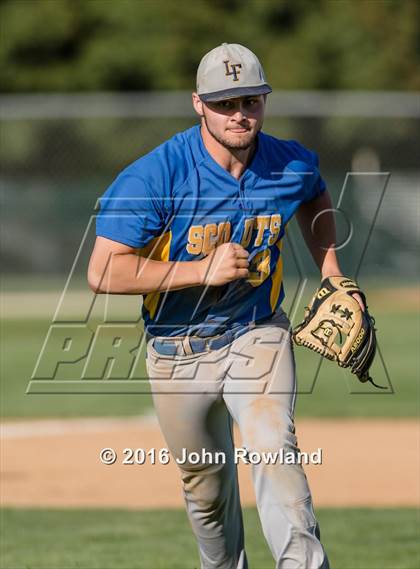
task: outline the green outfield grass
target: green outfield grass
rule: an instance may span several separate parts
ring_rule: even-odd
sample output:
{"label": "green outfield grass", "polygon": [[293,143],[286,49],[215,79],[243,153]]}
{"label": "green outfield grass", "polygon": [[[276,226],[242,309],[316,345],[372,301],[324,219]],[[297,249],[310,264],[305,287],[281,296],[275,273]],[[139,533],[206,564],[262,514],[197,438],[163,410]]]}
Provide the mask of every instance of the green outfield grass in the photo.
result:
{"label": "green outfield grass", "polygon": [[[141,413],[152,406],[150,395],[85,394],[79,395],[58,394],[52,395],[29,395],[25,393],[50,323],[44,320],[29,320],[25,322],[17,320],[2,321],[2,351],[1,414],[3,418],[10,417],[59,417],[132,415]],[[79,374],[82,368],[80,364],[75,371]],[[148,386],[146,381],[143,386],[148,392]]]}
{"label": "green outfield grass", "polygon": [[[191,569],[199,567],[197,551],[185,513],[179,510],[138,512],[114,510],[22,510],[8,509],[2,511],[2,569],[26,568],[31,569]],[[419,566],[420,554],[418,540],[419,518],[415,509],[324,509],[317,512],[321,528],[323,542],[329,556],[332,569],[415,569]],[[254,569],[272,568],[274,564],[267,546],[263,538],[255,508],[244,511],[247,549],[250,567]]]}
{"label": "green outfield grass", "polygon": [[[355,376],[338,368],[335,364],[324,360],[318,377],[314,385],[315,373],[320,357],[304,348],[295,348],[300,395],[297,400],[297,415],[320,417],[399,417],[418,416],[419,395],[418,316],[415,312],[390,313],[382,311],[376,314],[379,344],[395,392],[377,390],[368,384],[362,385]],[[49,322],[44,320],[7,320],[2,322],[2,356],[1,413],[3,418],[18,417],[112,416],[137,414],[151,408],[151,395],[83,394],[79,395],[57,394],[53,395],[25,394],[38,355],[49,327]],[[379,384],[387,385],[387,378],[381,361],[378,356],[372,371],[375,379]],[[78,372],[82,369],[80,365],[73,370]],[[147,391],[147,382],[142,385]]]}
{"label": "green outfield grass", "polygon": [[380,313],[375,313],[379,348],[383,359],[377,354],[371,373],[376,383],[384,386],[388,386],[388,390],[378,390],[370,384],[362,384],[349,371],[338,368],[335,363],[323,359],[319,375],[314,384],[314,372],[320,361],[320,357],[309,350],[302,348],[295,348],[298,375],[298,388],[301,393],[297,399],[297,416],[326,416],[349,417],[355,416],[378,417],[398,417],[419,416],[419,395],[420,391],[419,376],[419,316],[414,313]]}

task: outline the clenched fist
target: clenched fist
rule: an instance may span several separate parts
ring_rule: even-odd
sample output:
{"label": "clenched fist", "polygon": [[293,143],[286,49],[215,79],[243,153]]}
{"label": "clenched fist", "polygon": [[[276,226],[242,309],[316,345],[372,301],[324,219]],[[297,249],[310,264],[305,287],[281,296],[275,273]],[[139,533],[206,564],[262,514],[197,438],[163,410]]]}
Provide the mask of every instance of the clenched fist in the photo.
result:
{"label": "clenched fist", "polygon": [[217,247],[205,258],[199,261],[200,280],[203,285],[217,286],[221,286],[238,279],[249,277],[249,271],[248,252],[239,244],[230,242],[221,245]]}

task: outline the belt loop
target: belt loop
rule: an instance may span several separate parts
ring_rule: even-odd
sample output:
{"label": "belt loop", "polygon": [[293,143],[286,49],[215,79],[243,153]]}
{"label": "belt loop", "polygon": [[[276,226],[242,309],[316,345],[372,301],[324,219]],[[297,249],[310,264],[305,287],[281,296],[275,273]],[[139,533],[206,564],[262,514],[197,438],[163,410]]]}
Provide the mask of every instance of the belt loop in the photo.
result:
{"label": "belt loop", "polygon": [[182,340],[182,346],[184,350],[184,354],[186,355],[190,355],[193,354],[192,348],[191,347],[190,340],[189,336],[185,336]]}

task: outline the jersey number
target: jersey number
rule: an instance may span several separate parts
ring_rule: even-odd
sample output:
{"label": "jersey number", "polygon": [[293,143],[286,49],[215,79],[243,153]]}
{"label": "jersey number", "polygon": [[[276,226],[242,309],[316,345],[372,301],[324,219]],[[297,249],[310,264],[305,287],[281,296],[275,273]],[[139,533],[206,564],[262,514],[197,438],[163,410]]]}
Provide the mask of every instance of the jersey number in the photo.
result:
{"label": "jersey number", "polygon": [[255,255],[251,262],[249,269],[249,276],[247,280],[251,285],[255,287],[259,286],[269,277],[270,273],[270,269],[271,253],[269,248],[261,251]]}

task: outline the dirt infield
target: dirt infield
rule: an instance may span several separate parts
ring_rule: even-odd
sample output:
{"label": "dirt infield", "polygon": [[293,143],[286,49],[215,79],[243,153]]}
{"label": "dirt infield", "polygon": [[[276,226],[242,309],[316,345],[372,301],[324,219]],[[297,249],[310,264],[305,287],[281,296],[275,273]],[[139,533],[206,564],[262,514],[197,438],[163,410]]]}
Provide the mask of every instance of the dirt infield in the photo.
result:
{"label": "dirt infield", "polygon": [[[179,507],[183,505],[177,466],[172,459],[167,465],[145,463],[141,465],[122,465],[124,448],[160,449],[166,447],[153,416],[139,419],[80,419],[61,421],[8,422],[1,425],[1,505],[6,506],[62,507],[121,507],[133,509]],[[418,457],[420,442],[419,422],[415,420],[354,420],[298,420],[297,429],[301,451],[313,452],[322,448],[322,465],[310,465],[305,467],[311,486],[316,506],[413,506],[419,504],[420,467]],[[254,496],[250,479],[251,466],[239,464],[242,503],[248,505],[254,504]],[[109,467],[99,461],[99,452],[104,446],[117,450],[118,461]]]}

